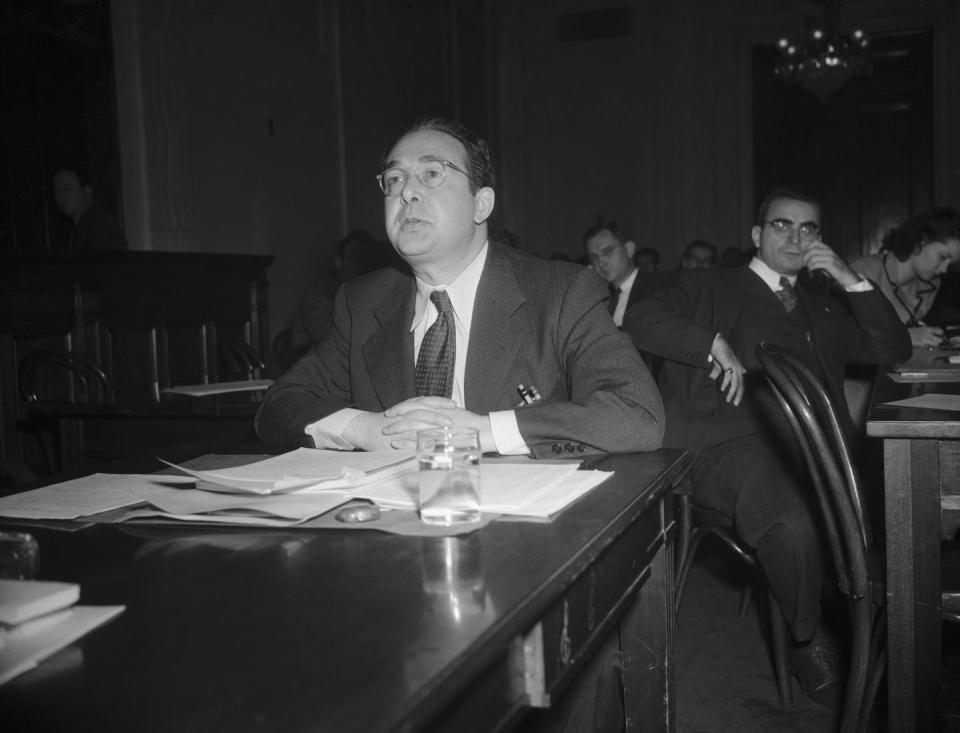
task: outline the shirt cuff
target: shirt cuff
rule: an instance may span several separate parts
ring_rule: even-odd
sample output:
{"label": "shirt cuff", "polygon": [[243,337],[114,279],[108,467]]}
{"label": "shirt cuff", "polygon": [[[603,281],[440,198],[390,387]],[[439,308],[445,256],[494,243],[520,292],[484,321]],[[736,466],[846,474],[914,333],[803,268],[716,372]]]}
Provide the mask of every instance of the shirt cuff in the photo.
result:
{"label": "shirt cuff", "polygon": [[350,422],[362,412],[353,408],[344,408],[318,421],[308,424],[304,429],[304,433],[312,437],[316,448],[320,449],[353,450],[355,447],[343,438],[342,434]]}
{"label": "shirt cuff", "polygon": [[502,455],[527,455],[531,452],[520,433],[514,409],[489,413],[491,431],[498,453]]}
{"label": "shirt cuff", "polygon": [[873,290],[873,286],[869,280],[860,276],[860,280],[853,285],[844,288],[845,292],[868,292]]}

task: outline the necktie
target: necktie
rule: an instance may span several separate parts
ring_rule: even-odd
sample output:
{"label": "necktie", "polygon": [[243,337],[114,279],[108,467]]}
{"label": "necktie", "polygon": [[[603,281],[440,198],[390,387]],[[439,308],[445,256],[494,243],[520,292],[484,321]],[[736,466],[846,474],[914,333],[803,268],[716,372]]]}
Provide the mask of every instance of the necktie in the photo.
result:
{"label": "necktie", "polygon": [[781,301],[788,315],[795,308],[798,299],[795,288],[786,276],[782,276],[779,281],[781,286],[781,290],[776,291],[776,295]]}
{"label": "necktie", "polygon": [[435,290],[429,296],[439,312],[436,320],[427,331],[422,342],[416,365],[415,380],[417,396],[438,396],[451,397],[452,393],[455,356],[455,328],[453,308],[448,294],[441,290]]}
{"label": "necktie", "polygon": [[610,297],[608,304],[608,309],[610,314],[613,315],[616,311],[621,293],[620,288],[612,284],[609,285]]}

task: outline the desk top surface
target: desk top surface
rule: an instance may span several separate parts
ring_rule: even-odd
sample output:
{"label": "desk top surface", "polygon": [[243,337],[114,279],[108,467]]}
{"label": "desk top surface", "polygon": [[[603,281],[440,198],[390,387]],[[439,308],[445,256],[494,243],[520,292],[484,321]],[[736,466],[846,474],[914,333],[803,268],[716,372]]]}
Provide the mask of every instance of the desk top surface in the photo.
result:
{"label": "desk top surface", "polygon": [[665,452],[599,457],[594,466],[617,474],[548,523],[495,522],[461,538],[418,538],[363,531],[198,530],[97,525],[73,532],[34,528],[41,552],[40,577],[81,583],[83,604],[126,604],[124,615],[0,689],[0,719],[21,723],[16,729],[176,730],[290,730],[317,729],[343,731],[412,730],[425,725],[444,705],[460,696],[470,683],[517,634],[525,633],[561,592],[595,562],[600,552],[644,514],[690,461],[689,453]]}
{"label": "desk top surface", "polygon": [[925,395],[960,395],[960,382],[921,382],[899,383],[892,380],[887,372],[882,370],[878,372],[872,392],[867,416],[866,431],[869,436],[887,438],[940,438],[949,439],[960,438],[960,412],[954,410],[893,406],[884,403]]}

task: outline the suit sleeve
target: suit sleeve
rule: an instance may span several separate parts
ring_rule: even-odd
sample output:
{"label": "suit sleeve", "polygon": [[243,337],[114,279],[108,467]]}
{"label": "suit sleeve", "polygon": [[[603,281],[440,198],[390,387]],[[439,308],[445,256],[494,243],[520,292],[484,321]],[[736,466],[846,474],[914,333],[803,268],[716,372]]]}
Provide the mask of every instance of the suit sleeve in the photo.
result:
{"label": "suit sleeve", "polygon": [[703,320],[702,316],[712,310],[713,288],[701,271],[684,272],[671,283],[661,288],[629,309],[625,315],[623,329],[641,351],[690,366],[707,368],[710,350],[718,329]]}
{"label": "suit sleeve", "polygon": [[352,404],[350,387],[349,350],[351,319],[345,296],[345,288],[340,288],[335,299],[333,325],[322,340],[302,357],[268,389],[255,419],[255,427],[258,435],[267,445],[303,445],[305,438],[305,426]]}
{"label": "suit sleeve", "polygon": [[909,360],[913,351],[909,331],[900,319],[891,303],[874,283],[873,290],[847,293],[846,297],[852,316],[845,324],[842,344],[848,357],[848,361],[869,364],[889,364],[903,362]]}
{"label": "suit sleeve", "polygon": [[572,448],[568,445],[577,444],[595,451],[622,452],[654,450],[661,447],[665,423],[663,406],[659,391],[641,358],[626,336],[615,327],[605,307],[606,290],[601,280],[592,272],[584,270],[573,278],[560,299],[555,318],[551,313],[556,349],[566,384],[566,394],[552,397],[516,411],[518,427],[526,443],[536,456],[548,457]]}

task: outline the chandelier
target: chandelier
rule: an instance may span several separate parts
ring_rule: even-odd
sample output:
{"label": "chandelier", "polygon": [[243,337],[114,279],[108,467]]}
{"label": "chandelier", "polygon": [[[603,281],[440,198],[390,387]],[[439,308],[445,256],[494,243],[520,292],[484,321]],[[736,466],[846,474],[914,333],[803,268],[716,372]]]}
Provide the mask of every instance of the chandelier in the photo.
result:
{"label": "chandelier", "polygon": [[870,65],[866,52],[869,42],[865,33],[858,28],[847,35],[839,34],[837,19],[840,1],[823,11],[827,22],[810,28],[805,41],[795,44],[786,38],[781,38],[777,43],[779,58],[775,67],[775,74],[787,82],[795,82],[824,102],[850,79],[869,73]]}

